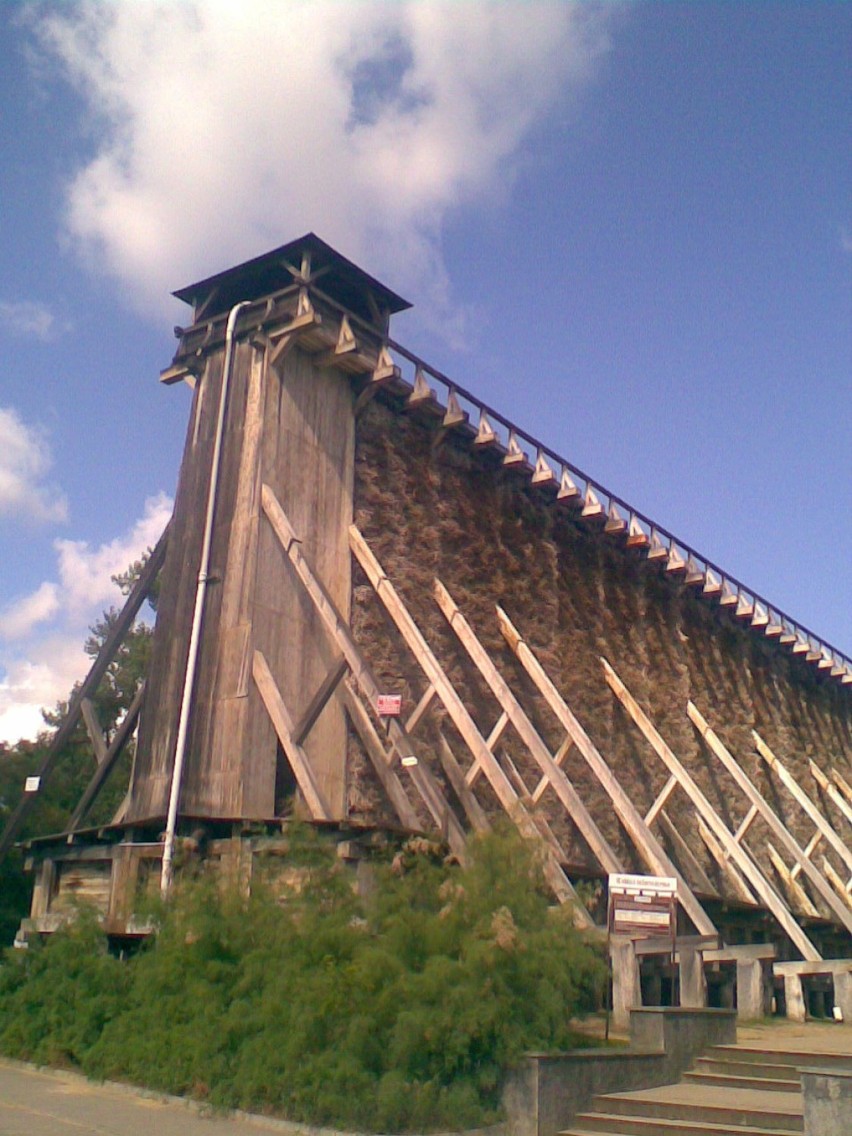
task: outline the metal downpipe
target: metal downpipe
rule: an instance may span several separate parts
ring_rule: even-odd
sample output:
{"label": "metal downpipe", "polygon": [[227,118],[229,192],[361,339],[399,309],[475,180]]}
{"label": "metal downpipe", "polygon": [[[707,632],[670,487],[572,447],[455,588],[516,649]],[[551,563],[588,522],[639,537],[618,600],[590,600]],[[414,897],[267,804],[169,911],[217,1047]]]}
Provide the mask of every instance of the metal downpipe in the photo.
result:
{"label": "metal downpipe", "polygon": [[172,881],[175,837],[183,767],[187,743],[191,704],[195,680],[206,593],[215,509],[218,489],[227,400],[234,352],[234,332],[238,313],[249,301],[241,301],[231,308],[227,322],[224,349],[224,361],[204,530],[194,609],[180,711],[163,852],[161,879],[161,893],[164,898],[168,895]]}

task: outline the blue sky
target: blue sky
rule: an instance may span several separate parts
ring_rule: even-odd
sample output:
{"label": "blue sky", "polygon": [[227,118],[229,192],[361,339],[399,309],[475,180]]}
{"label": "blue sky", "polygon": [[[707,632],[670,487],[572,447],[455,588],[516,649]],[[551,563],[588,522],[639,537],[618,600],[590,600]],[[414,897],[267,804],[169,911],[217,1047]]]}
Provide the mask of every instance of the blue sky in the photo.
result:
{"label": "blue sky", "polygon": [[40,716],[86,670],[81,648],[88,624],[116,597],[108,578],[157,538],[174,492],[189,401],[187,389],[161,387],[156,378],[173,354],[172,326],[188,315],[168,292],[312,229],[415,304],[391,328],[395,337],[840,649],[852,654],[849,403],[852,350],[852,5],[846,3],[416,4],[246,2],[3,4],[0,19],[0,740],[34,733]]}

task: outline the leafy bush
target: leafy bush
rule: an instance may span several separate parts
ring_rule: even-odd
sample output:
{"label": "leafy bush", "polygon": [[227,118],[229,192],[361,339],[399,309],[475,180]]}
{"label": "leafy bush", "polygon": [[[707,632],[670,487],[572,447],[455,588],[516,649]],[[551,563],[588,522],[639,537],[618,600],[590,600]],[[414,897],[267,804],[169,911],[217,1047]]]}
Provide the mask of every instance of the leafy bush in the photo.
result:
{"label": "leafy bush", "polygon": [[184,884],[163,915],[157,940],[124,965],[107,956],[90,921],[5,969],[0,982],[0,1049],[13,1056],[76,1062],[87,1073],[208,1099],[215,1105],[276,1112],[294,1120],[380,1131],[467,1127],[492,1121],[498,1114],[500,1086],[507,1069],[526,1048],[560,1049],[576,1044],[570,1018],[597,1003],[603,966],[572,926],[568,911],[551,909],[538,884],[541,874],[528,848],[507,832],[471,841],[470,863],[463,868],[443,864],[426,841],[377,871],[369,900],[357,898],[348,872],[312,832],[295,835],[287,862],[289,886],[254,884],[251,898],[220,892],[209,878]]}

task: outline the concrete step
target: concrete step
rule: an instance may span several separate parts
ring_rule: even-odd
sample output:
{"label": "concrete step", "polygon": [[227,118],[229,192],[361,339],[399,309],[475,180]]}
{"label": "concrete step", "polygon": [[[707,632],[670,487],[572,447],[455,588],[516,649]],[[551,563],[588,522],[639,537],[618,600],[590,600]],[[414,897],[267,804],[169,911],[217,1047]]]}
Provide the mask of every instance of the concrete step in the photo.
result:
{"label": "concrete step", "polygon": [[765,1062],[742,1061],[736,1060],[735,1056],[726,1057],[702,1056],[694,1062],[693,1071],[746,1077],[755,1076],[765,1079],[776,1079],[785,1082],[794,1078],[798,1081],[798,1068],[788,1063],[777,1063],[772,1060],[772,1054],[767,1053]]}
{"label": "concrete step", "polygon": [[687,1122],[724,1127],[736,1131],[742,1128],[772,1129],[787,1132],[803,1132],[802,1094],[775,1090],[736,1088],[682,1082],[677,1084],[632,1092],[606,1094],[596,1097],[591,1109],[582,1116],[585,1124],[596,1112],[632,1119],[651,1119]]}
{"label": "concrete step", "polygon": [[[744,1063],[757,1064],[786,1065],[801,1068],[819,1067],[846,1070],[852,1070],[852,1051],[847,1053],[794,1048],[786,1049],[766,1049],[736,1045],[714,1046],[706,1051],[704,1058],[711,1060],[732,1060]],[[852,1039],[850,1039],[850,1049],[852,1049]]]}
{"label": "concrete step", "polygon": [[[739,1072],[718,1072],[701,1067],[684,1073],[682,1080],[687,1083],[756,1090],[784,1091],[796,1093],[802,1091],[801,1079],[796,1069],[790,1066],[780,1066],[787,1071],[785,1077],[764,1075],[764,1068],[755,1065],[755,1071],[751,1073]],[[744,1070],[747,1066],[739,1065],[737,1069]]]}
{"label": "concrete step", "polygon": [[562,1132],[558,1136],[796,1136],[802,1130],[756,1128],[751,1126],[733,1128],[730,1124],[698,1123],[686,1121],[639,1118],[602,1114],[584,1114],[577,1118],[577,1125]]}

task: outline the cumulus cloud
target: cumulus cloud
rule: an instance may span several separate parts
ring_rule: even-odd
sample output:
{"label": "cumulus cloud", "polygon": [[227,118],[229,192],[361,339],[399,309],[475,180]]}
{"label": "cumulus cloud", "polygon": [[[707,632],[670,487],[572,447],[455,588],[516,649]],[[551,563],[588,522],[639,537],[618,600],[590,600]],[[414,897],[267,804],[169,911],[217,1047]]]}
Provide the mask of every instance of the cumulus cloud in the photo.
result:
{"label": "cumulus cloud", "polygon": [[440,249],[441,228],[451,209],[508,191],[523,140],[556,100],[588,78],[606,45],[615,6],[606,4],[457,2],[414,0],[371,2],[186,0],[119,4],[84,1],[40,12],[34,25],[42,48],[61,65],[90,108],[94,153],[72,178],[67,197],[67,230],[84,254],[125,284],[139,306],[159,314],[167,291],[313,229],[347,255],[386,275],[399,289],[414,288],[421,303],[447,307],[448,284]]}
{"label": "cumulus cloud", "polygon": [[0,613],[0,741],[15,741],[22,737],[34,737],[43,728],[42,707],[50,708],[67,696],[75,681],[83,678],[91,663],[82,648],[89,629],[107,606],[121,606],[123,599],[110,577],[123,571],[158,540],[172,512],[172,500],[164,493],[146,500],[143,516],[121,535],[94,548],[84,541],[57,540],[54,545],[57,558],[56,579],[43,582],[34,592],[17,600]]}
{"label": "cumulus cloud", "polygon": [[50,448],[44,433],[36,427],[27,425],[13,408],[0,407],[0,517],[17,517],[42,522],[64,521],[67,517],[67,500],[62,492],[45,481],[52,464]]}
{"label": "cumulus cloud", "polygon": [[0,325],[15,334],[25,336],[32,336],[42,341],[49,341],[57,330],[57,320],[53,312],[46,304],[35,301],[0,301]]}

